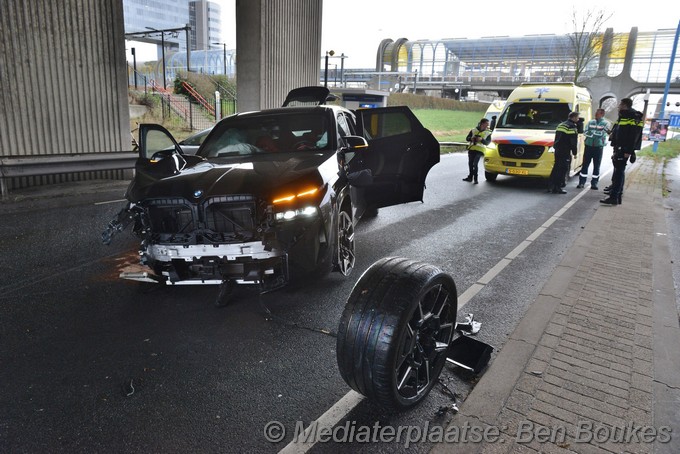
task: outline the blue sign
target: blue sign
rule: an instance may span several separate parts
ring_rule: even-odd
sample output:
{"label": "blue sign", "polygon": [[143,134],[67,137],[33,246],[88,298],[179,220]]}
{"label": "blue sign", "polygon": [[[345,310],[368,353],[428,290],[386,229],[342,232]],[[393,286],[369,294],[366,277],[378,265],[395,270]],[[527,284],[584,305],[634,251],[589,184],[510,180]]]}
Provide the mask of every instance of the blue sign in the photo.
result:
{"label": "blue sign", "polygon": [[672,127],[680,127],[680,114],[670,114],[669,119],[669,126]]}

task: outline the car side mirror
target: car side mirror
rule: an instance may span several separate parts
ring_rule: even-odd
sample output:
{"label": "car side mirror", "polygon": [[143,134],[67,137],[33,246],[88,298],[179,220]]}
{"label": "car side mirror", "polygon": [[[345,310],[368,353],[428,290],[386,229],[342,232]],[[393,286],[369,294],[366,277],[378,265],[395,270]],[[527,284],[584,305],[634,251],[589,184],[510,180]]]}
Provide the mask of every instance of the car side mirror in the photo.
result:
{"label": "car side mirror", "polygon": [[368,147],[368,142],[364,137],[358,136],[353,136],[352,135],[343,137],[348,148],[352,150],[357,150]]}

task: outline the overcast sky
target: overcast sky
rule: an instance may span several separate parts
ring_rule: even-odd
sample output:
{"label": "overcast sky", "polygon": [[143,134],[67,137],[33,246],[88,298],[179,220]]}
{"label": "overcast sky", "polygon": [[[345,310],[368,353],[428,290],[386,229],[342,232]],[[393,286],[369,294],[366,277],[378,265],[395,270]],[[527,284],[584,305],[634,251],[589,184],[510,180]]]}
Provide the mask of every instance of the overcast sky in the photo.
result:
{"label": "overcast sky", "polygon": [[[587,1],[569,2],[562,0],[487,0],[482,2],[451,0],[323,0],[322,54],[329,50],[349,56],[345,63],[348,68],[374,68],[378,46],[383,39],[389,38],[394,40],[404,37],[410,40],[450,38],[478,38],[488,36],[523,36],[529,34],[564,34],[574,30],[571,21],[572,5],[577,6],[579,14],[587,12],[588,8],[604,8],[611,16],[604,27],[612,27],[615,32],[628,32],[634,25],[641,31],[654,31],[658,29],[676,29],[680,15],[671,13],[677,0],[659,3],[658,9],[652,10],[647,8],[650,4],[624,0],[604,2]],[[235,49],[235,0],[214,0],[221,5],[223,12],[223,32],[225,41]]]}
{"label": "overcast sky", "polygon": [[[378,46],[383,39],[398,39],[403,37],[410,40],[452,38],[479,38],[489,36],[522,36],[530,34],[564,34],[573,31],[571,21],[572,5],[577,6],[579,14],[585,14],[589,8],[604,8],[607,15],[612,14],[604,26],[613,28],[615,32],[628,32],[634,25],[641,31],[654,31],[660,29],[676,29],[680,15],[672,12],[677,0],[659,3],[656,10],[647,9],[648,4],[626,0],[602,2],[589,1],[567,2],[563,0],[487,0],[483,2],[450,0],[323,0],[322,54],[330,50],[347,55],[345,62],[346,68],[374,68]],[[222,17],[223,40],[231,50],[236,48],[235,31],[235,0],[213,0],[221,6]],[[137,44],[140,61],[156,58],[155,46]],[[482,5],[476,9],[469,5]]]}
{"label": "overcast sky", "polygon": [[680,14],[669,14],[677,0],[661,3],[658,10],[652,11],[643,3],[626,0],[603,2],[588,1],[570,2],[551,0],[487,0],[482,2],[453,0],[324,0],[323,7],[322,52],[330,50],[348,55],[345,66],[363,68],[374,67],[378,45],[385,38],[397,39],[403,37],[410,40],[450,38],[478,38],[488,36],[522,36],[530,34],[565,34],[574,30],[571,21],[572,5],[577,6],[579,15],[588,11],[588,6],[606,9],[608,14],[613,14],[604,27],[612,27],[615,32],[627,32],[635,25],[639,31],[652,31],[665,28],[677,29]]}

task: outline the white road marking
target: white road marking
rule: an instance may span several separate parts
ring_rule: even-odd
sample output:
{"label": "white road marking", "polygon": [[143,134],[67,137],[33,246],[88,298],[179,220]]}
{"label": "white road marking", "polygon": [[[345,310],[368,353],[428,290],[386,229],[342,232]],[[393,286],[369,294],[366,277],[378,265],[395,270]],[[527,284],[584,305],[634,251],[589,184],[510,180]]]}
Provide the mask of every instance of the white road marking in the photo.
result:
{"label": "white road marking", "polygon": [[[543,224],[533,232],[514,249],[503,258],[458,297],[458,307],[459,311],[465,305],[488,284],[524,250],[534,241],[553,223],[590,190],[589,188],[582,190]],[[318,419],[307,427],[302,438],[307,439],[306,435],[311,428],[316,426],[318,432],[323,426],[330,429],[360,403],[364,397],[352,390],[337,402]],[[316,442],[302,443],[296,443],[294,439],[278,453],[291,454],[303,454],[313,447]],[[600,175],[600,180],[612,171],[610,170]]]}
{"label": "white road marking", "polygon": [[[299,436],[303,440],[307,440],[310,430],[316,426],[316,433],[323,433],[322,431],[330,430],[343,418],[365,398],[362,395],[352,390],[343,397],[332,407],[317,419],[316,422],[307,427],[304,432]],[[300,442],[296,443],[294,439],[278,453],[287,454],[301,454],[305,453],[314,446],[315,441],[311,441],[306,443]]]}

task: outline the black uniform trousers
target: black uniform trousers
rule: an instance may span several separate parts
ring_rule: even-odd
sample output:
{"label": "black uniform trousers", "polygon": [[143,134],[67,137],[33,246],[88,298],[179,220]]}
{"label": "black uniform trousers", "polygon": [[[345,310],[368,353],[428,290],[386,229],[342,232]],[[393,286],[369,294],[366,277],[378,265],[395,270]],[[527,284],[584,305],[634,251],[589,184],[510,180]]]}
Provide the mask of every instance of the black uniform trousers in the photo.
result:
{"label": "black uniform trousers", "polygon": [[564,184],[571,160],[571,155],[569,150],[560,150],[556,149],[554,155],[554,165],[549,180],[549,189],[554,190],[559,190]]}

